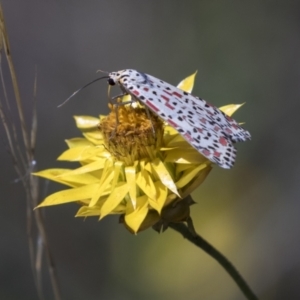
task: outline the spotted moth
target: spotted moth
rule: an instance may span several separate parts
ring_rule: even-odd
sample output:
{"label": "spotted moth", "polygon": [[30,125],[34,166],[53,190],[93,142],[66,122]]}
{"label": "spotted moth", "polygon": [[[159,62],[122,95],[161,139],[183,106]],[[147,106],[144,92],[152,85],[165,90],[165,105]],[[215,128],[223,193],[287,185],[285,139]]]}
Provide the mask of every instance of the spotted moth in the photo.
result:
{"label": "spotted moth", "polygon": [[142,103],[180,133],[184,139],[208,159],[223,168],[228,169],[234,165],[236,153],[233,143],[247,140],[251,137],[249,132],[245,130],[234,120],[215,107],[204,100],[179,89],[172,85],[150,75],[126,68],[125,70],[109,73],[108,78],[109,85],[113,85],[118,84],[125,95],[131,95],[133,99]]}

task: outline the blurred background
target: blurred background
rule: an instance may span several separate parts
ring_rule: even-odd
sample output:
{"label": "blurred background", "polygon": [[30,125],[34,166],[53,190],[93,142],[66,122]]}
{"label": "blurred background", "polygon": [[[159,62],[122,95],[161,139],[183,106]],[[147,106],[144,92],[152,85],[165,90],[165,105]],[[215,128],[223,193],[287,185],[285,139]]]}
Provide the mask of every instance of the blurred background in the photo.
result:
{"label": "blurred background", "polygon": [[[192,196],[198,203],[192,207],[192,217],[198,232],[231,260],[261,299],[300,299],[300,240],[299,161],[300,141],[297,131],[299,127],[300,34],[299,1],[169,1],[133,1],[111,0],[69,1],[3,0],[2,3],[14,61],[28,123],[31,117],[35,65],[38,70],[38,136],[36,153],[39,170],[55,167],[74,167],[55,160],[66,147],[64,139],[81,136],[74,124],[73,115],[97,115],[107,113],[107,83],[99,82],[84,90],[60,110],[56,107],[78,88],[99,76],[97,69],[111,71],[132,68],[145,72],[176,85],[180,80],[198,70],[194,93],[218,106],[233,103],[247,103],[234,115],[252,133],[252,141],[238,145],[238,154],[235,167],[229,171],[216,167],[204,183]],[[51,250],[56,263],[63,299],[171,299],[238,300],[244,298],[234,282],[214,260],[170,229],[160,235],[150,229],[135,236],[128,233],[115,217],[108,217],[103,220],[74,218],[78,207],[74,204],[44,208]],[[20,183],[15,183],[16,176],[6,149],[7,142],[1,125],[0,212],[0,299],[37,299],[30,263],[26,231],[26,212],[24,191]],[[53,299],[48,275],[45,271],[44,286],[48,299]],[[51,182],[47,194],[64,188]]]}

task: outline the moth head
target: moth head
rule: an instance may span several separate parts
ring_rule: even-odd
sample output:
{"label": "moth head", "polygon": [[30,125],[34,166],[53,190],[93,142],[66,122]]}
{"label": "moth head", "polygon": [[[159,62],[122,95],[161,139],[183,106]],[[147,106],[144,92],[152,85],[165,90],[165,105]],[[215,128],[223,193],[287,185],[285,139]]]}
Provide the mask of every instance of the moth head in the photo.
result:
{"label": "moth head", "polygon": [[109,85],[114,86],[116,84],[114,79],[110,78],[107,79],[109,80],[107,80]]}

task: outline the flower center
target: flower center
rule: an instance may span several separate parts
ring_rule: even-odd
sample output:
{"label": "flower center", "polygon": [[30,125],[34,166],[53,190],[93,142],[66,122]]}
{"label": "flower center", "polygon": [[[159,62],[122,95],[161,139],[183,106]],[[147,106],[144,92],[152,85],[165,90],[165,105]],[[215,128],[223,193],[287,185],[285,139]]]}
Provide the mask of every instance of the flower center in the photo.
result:
{"label": "flower center", "polygon": [[101,120],[99,127],[103,135],[105,146],[116,159],[124,162],[128,165],[133,165],[135,160],[147,159],[152,159],[156,157],[159,150],[162,145],[163,139],[164,123],[159,118],[150,111],[148,113],[144,107],[132,107],[132,105],[120,105],[118,106],[113,106],[111,111],[106,118]]}

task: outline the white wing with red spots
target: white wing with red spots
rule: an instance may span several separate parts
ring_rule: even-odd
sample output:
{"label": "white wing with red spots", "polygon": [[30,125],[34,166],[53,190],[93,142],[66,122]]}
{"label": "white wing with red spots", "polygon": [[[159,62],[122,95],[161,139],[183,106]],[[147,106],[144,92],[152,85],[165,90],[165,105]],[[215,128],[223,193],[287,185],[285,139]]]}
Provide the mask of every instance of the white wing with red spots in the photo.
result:
{"label": "white wing with red spots", "polygon": [[123,91],[144,104],[151,110],[167,122],[173,127],[195,148],[203,155],[223,168],[231,168],[235,162],[236,150],[231,143],[241,141],[245,141],[250,138],[249,132],[245,130],[234,120],[204,100],[194,96],[150,75],[133,70],[126,70],[110,73],[109,76],[113,83],[118,83]]}
{"label": "white wing with red spots", "polygon": [[221,130],[217,131],[213,129],[209,129],[204,126],[195,126],[189,118],[185,118],[177,124],[169,120],[170,125],[174,127],[182,136],[184,139],[200,152],[200,153],[213,162],[226,169],[230,168],[234,165],[236,154],[236,150],[233,145],[229,138],[223,134]]}

